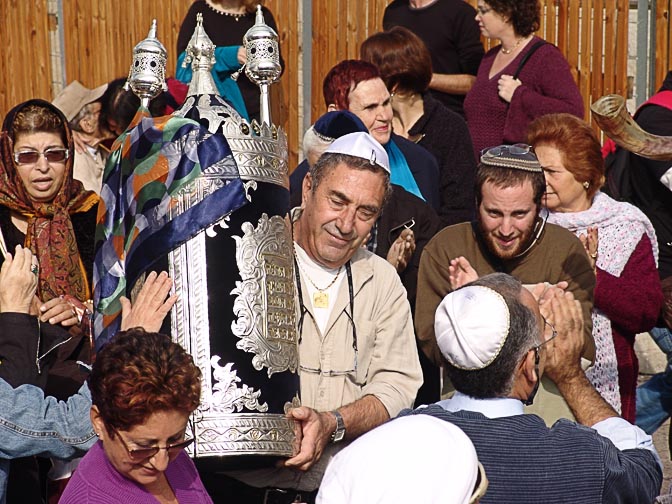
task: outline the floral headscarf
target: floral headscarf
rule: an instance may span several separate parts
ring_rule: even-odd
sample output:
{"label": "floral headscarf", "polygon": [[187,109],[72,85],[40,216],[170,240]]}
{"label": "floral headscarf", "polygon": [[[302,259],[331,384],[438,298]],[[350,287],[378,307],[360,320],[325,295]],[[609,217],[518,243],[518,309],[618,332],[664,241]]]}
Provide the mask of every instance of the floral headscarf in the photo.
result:
{"label": "floral headscarf", "polygon": [[[29,219],[24,246],[32,251],[38,258],[39,270],[38,296],[43,302],[62,295],[70,294],[83,302],[91,298],[91,291],[84,266],[81,260],[70,215],[75,213],[89,211],[99,200],[94,192],[85,190],[81,182],[73,178],[74,146],[72,135],[65,116],[54,106],[46,101],[36,99],[27,101],[16,106],[6,116],[0,136],[0,204]],[[14,164],[13,155],[13,123],[17,113],[29,105],[47,108],[62,118],[64,127],[66,144],[69,154],[66,164],[66,172],[62,186],[51,202],[35,202],[30,198]]]}

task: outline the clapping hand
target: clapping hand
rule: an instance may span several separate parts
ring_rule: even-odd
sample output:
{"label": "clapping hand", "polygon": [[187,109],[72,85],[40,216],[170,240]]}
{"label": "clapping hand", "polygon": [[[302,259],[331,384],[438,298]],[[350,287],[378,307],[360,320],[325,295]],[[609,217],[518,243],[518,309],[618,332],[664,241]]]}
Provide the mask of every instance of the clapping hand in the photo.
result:
{"label": "clapping hand", "polygon": [[0,270],[0,312],[30,313],[38,283],[38,273],[37,260],[30,250],[17,244],[14,256],[8,252]]}
{"label": "clapping hand", "polygon": [[414,233],[410,228],[406,228],[401,233],[398,238],[394,241],[387,254],[387,259],[396,269],[398,273],[404,271],[408,264],[416,248]]}
{"label": "clapping hand", "polygon": [[598,254],[598,229],[595,227],[588,227],[586,234],[579,235],[579,238],[585,249],[588,255],[591,266],[595,271]]}
{"label": "clapping hand", "polygon": [[469,283],[478,279],[479,275],[466,258],[462,256],[450,260],[449,271],[449,277],[452,289],[455,290]]}

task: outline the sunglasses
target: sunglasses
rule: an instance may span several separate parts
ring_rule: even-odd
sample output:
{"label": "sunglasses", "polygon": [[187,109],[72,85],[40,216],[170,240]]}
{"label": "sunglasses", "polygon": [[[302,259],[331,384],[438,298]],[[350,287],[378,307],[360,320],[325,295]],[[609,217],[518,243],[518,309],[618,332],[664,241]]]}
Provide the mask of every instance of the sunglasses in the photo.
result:
{"label": "sunglasses", "polygon": [[169,459],[173,459],[185,448],[194,442],[194,438],[188,438],[181,442],[168,445],[164,447],[154,446],[156,447],[140,448],[130,448],[116,429],[112,429],[114,433],[118,436],[128,454],[130,459],[134,462],[141,462],[154,456],[161,450],[166,450],[168,455]]}
{"label": "sunglasses", "polygon": [[527,154],[530,152],[534,152],[532,146],[522,143],[518,143],[513,145],[502,145],[494,147],[483,149],[481,152],[481,157],[499,157],[503,155],[508,154],[519,156]]}
{"label": "sunglasses", "polygon": [[44,157],[48,163],[61,163],[66,161],[69,156],[68,150],[63,148],[51,148],[41,152],[34,150],[26,150],[14,152],[14,160],[17,165],[24,165],[35,164],[39,161],[40,157]]}

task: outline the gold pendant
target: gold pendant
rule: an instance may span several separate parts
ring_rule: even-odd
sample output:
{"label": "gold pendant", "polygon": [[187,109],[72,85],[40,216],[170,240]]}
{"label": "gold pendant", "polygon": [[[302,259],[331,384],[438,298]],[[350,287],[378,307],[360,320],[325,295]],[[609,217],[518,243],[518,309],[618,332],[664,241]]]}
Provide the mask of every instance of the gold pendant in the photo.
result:
{"label": "gold pendant", "polygon": [[313,294],[313,304],[315,308],[327,308],[329,303],[329,298],[328,293],[319,291],[318,291]]}

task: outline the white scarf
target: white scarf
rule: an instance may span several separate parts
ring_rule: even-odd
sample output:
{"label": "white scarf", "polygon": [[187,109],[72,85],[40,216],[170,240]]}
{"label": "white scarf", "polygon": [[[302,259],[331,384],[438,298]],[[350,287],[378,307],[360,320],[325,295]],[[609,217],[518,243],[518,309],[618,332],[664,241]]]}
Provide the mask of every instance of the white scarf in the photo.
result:
{"label": "white scarf", "polygon": [[[588,227],[598,227],[598,252],[596,264],[599,269],[619,278],[644,232],[650,240],[656,264],[658,260],[658,248],[655,232],[649,220],[639,209],[628,203],[615,201],[604,193],[597,192],[590,208],[584,211],[563,213],[550,212],[548,222],[559,225],[573,232],[577,237],[586,234]],[[594,366],[588,369],[587,374],[590,380],[601,395],[620,413],[621,407],[616,358],[610,321],[598,307],[594,307],[592,312],[593,332],[596,348],[596,357]]]}

